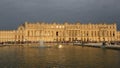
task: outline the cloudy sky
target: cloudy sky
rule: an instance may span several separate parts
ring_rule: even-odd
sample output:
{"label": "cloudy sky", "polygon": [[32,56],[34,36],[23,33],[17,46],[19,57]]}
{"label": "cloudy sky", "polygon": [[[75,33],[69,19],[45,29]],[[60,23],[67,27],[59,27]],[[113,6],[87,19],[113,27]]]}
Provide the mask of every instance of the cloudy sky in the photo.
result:
{"label": "cloudy sky", "polygon": [[79,21],[83,23],[93,22],[94,23],[101,22],[105,22],[109,23],[116,22],[120,27],[120,0],[0,0],[0,29],[16,29],[19,25],[24,23],[25,21],[34,22],[40,21],[51,22],[55,21],[60,23],[66,21],[70,22],[74,22]]}

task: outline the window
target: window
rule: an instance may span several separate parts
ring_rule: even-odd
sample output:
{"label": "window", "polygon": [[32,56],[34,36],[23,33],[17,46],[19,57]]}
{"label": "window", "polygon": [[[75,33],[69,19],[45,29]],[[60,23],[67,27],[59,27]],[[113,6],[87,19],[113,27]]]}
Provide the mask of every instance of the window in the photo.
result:
{"label": "window", "polygon": [[114,36],[115,36],[114,32],[113,35]]}
{"label": "window", "polygon": [[56,32],[56,36],[58,36],[58,32]]}
{"label": "window", "polygon": [[58,28],[58,26],[55,27]]}
{"label": "window", "polygon": [[28,30],[28,36],[30,36],[30,32]]}

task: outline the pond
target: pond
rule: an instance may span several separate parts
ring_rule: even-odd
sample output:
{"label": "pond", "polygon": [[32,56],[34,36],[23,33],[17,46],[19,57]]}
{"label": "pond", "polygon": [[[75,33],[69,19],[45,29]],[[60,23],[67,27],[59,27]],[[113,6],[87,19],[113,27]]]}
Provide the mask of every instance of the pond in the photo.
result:
{"label": "pond", "polygon": [[34,48],[28,46],[24,47],[25,46],[19,46],[16,45],[12,46],[6,46],[0,47],[0,68],[120,68],[120,51],[118,50],[105,49],[99,48],[86,47],[78,46],[66,45],[62,47],[64,48],[36,48],[38,47]]}

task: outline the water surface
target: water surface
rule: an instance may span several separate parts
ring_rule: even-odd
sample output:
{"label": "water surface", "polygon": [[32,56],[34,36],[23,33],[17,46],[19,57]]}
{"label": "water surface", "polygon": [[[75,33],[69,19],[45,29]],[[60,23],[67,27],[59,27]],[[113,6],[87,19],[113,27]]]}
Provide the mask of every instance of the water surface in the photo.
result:
{"label": "water surface", "polygon": [[35,48],[19,46],[3,46],[5,47],[0,47],[0,68],[120,68],[120,51],[118,50],[105,49],[97,48],[88,47],[74,46],[65,46],[62,48]]}

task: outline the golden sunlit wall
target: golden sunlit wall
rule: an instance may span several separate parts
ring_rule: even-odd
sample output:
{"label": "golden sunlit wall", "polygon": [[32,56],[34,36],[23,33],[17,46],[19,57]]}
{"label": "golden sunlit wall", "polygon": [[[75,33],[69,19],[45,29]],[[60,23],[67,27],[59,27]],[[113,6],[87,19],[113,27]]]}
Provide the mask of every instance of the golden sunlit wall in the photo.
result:
{"label": "golden sunlit wall", "polygon": [[15,33],[16,33],[13,29],[13,31],[2,30],[1,32],[0,30],[0,42],[6,42],[10,41],[14,42],[15,40]]}
{"label": "golden sunlit wall", "polygon": [[[51,42],[62,41],[60,42],[67,41],[71,42],[74,41],[80,41],[91,42],[95,42],[110,41],[108,42],[113,41],[120,41],[120,33],[118,30],[117,32],[117,27],[115,23],[111,24],[107,24],[103,23],[99,24],[92,24],[90,23],[86,24],[82,24],[79,22],[77,22],[73,24],[67,23],[69,22],[64,22],[63,24],[59,24],[55,22],[54,22],[50,24],[43,22],[29,23],[31,22],[24,22],[26,23],[18,27],[19,28],[15,31],[0,31],[0,42],[13,41],[19,41],[23,42],[28,41],[34,42],[42,40],[46,42]],[[13,39],[10,39],[11,38]]]}
{"label": "golden sunlit wall", "polygon": [[120,31],[118,31],[117,34],[117,41],[120,41]]}

